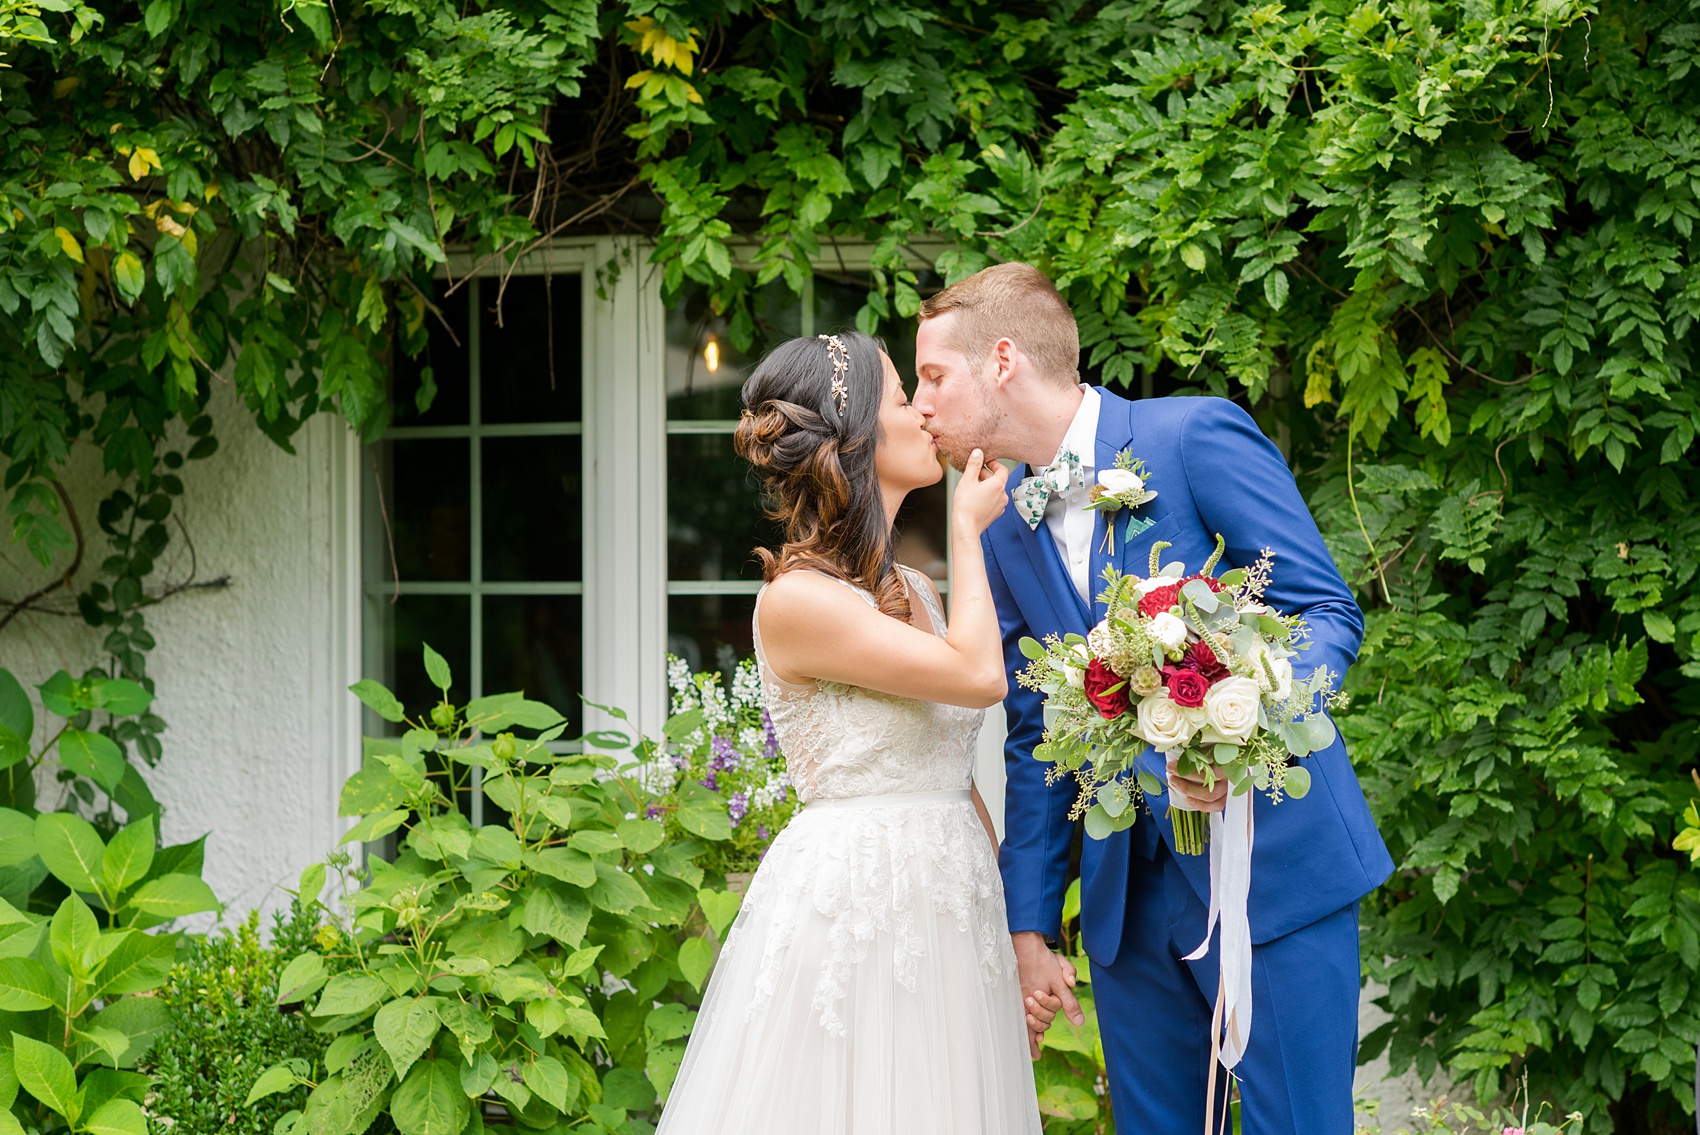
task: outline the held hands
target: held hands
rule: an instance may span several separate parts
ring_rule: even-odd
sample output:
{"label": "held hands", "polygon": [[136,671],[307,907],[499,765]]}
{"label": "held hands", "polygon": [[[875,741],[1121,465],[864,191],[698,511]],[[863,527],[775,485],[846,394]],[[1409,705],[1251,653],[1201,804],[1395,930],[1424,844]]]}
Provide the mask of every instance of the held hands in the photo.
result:
{"label": "held hands", "polygon": [[1072,961],[1050,950],[1041,934],[1034,932],[1019,932],[1012,935],[1029,1036],[1030,1055],[1033,1060],[1039,1059],[1041,1039],[1060,1010],[1076,1026],[1084,1023],[1084,1015],[1072,990],[1078,978]]}
{"label": "held hands", "polygon": [[982,450],[976,449],[971,453],[955,489],[953,500],[953,521],[978,537],[1002,512],[1010,499],[1005,489],[1009,470],[997,461],[986,462]]}
{"label": "held hands", "polygon": [[1171,757],[1168,761],[1167,770],[1168,785],[1171,792],[1177,794],[1191,810],[1201,812],[1221,812],[1225,807],[1230,786],[1219,768],[1214,770],[1214,779],[1212,785],[1206,789],[1203,775],[1185,776],[1178,773],[1178,758]]}

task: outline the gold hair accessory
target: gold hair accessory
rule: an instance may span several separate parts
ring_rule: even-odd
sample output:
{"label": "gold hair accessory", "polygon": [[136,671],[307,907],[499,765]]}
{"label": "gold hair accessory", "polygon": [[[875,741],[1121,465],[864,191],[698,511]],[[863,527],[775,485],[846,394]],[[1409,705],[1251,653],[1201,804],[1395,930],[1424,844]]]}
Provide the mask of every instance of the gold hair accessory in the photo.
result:
{"label": "gold hair accessory", "polygon": [[847,405],[848,391],[845,379],[849,366],[849,357],[847,349],[841,339],[835,335],[820,335],[816,337],[824,342],[833,366],[833,374],[831,390],[839,416],[843,416]]}

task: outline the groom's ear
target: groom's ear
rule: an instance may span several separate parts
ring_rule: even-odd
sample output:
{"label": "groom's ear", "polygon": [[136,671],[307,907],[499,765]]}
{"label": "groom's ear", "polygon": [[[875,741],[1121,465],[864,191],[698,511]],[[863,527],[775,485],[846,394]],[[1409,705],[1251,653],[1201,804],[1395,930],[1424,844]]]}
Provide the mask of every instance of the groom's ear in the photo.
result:
{"label": "groom's ear", "polygon": [[1019,370],[1024,358],[1020,350],[1010,338],[1002,337],[995,342],[988,354],[988,362],[993,368],[992,378],[995,385],[1001,389],[1014,377]]}

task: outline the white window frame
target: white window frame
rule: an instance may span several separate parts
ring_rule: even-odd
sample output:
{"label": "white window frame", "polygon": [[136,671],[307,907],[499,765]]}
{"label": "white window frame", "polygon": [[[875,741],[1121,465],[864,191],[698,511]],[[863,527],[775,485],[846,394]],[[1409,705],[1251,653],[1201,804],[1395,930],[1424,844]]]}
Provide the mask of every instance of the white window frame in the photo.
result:
{"label": "white window frame", "polygon": [[[667,421],[666,309],[661,300],[661,270],[649,261],[654,246],[638,239],[601,237],[556,240],[526,255],[509,268],[502,260],[453,250],[438,276],[453,279],[476,275],[483,283],[510,270],[514,275],[577,274],[581,276],[582,376],[581,428],[575,432],[558,423],[481,426],[484,436],[578,432],[582,439],[582,581],[577,584],[494,584],[481,582],[478,405],[470,406],[469,427],[395,427],[392,437],[471,436],[474,481],[469,530],[473,541],[471,584],[404,584],[414,594],[444,591],[473,596],[473,635],[480,627],[478,595],[517,591],[582,595],[584,730],[629,730],[630,726],[595,706],[619,707],[643,732],[657,736],[668,712],[665,658],[669,595],[752,594],[761,585],[745,580],[667,580],[667,438],[669,434],[726,434],[735,429],[736,421]],[[981,733],[976,778],[1001,832],[1002,710],[995,707]],[[816,261],[848,274],[872,269],[871,245],[826,246]],[[916,242],[903,250],[909,268],[930,270],[948,242]],[[802,298],[803,334],[813,333],[813,279],[808,280]],[[476,368],[480,319],[469,320],[471,363]],[[472,696],[482,695],[482,668],[476,661],[468,682]],[[735,245],[733,255],[748,266],[758,245]],[[475,636],[474,660],[482,656]]]}

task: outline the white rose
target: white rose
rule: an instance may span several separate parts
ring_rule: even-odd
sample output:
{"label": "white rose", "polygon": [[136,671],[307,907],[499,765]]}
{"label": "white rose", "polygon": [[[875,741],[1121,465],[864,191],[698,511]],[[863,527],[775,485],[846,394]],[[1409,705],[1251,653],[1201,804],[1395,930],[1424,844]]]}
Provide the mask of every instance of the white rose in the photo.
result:
{"label": "white rose", "polygon": [[1249,679],[1238,677],[1229,677],[1214,684],[1206,694],[1202,708],[1206,718],[1202,739],[1208,743],[1226,743],[1242,745],[1249,740],[1256,727],[1260,692],[1258,685]]}
{"label": "white rose", "polygon": [[1158,575],[1140,580],[1134,587],[1135,592],[1142,596],[1161,587],[1167,586],[1176,582],[1177,579]]}
{"label": "white rose", "polygon": [[1185,622],[1168,612],[1162,612],[1152,618],[1148,629],[1152,637],[1166,649],[1171,651],[1180,647],[1186,642],[1188,632]]}
{"label": "white rose", "polygon": [[1130,497],[1144,492],[1144,484],[1141,478],[1130,470],[1116,468],[1112,468],[1098,473],[1098,482],[1105,494],[1120,497]]}
{"label": "white rose", "polygon": [[1161,751],[1170,752],[1182,749],[1191,741],[1205,721],[1205,709],[1181,707],[1167,697],[1166,692],[1160,691],[1141,699],[1136,708],[1138,732],[1141,737]]}

